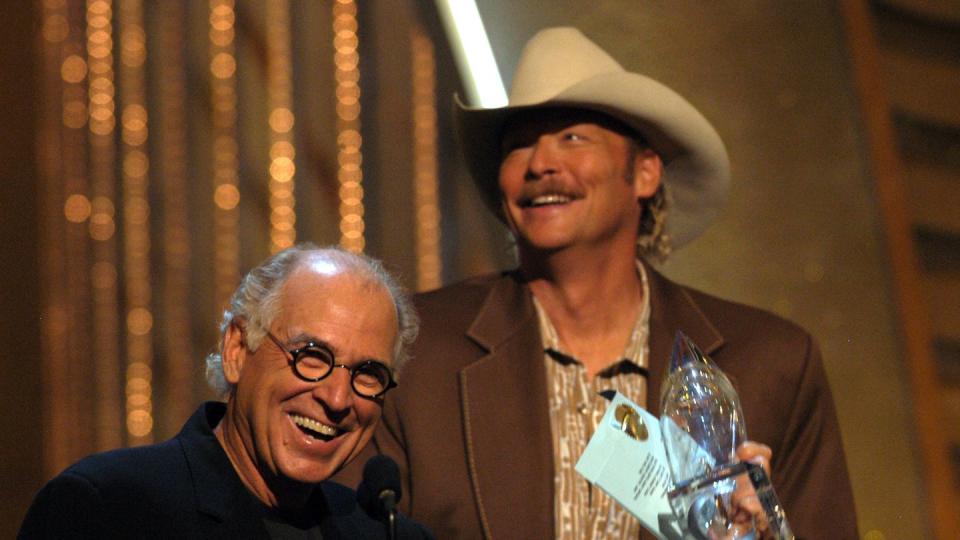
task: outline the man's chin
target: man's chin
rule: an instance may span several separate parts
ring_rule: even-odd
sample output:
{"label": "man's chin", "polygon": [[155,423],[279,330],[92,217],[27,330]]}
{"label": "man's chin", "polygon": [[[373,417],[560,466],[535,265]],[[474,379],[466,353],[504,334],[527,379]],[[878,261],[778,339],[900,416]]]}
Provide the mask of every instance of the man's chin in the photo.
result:
{"label": "man's chin", "polygon": [[365,445],[356,432],[342,434],[339,438],[336,448],[329,448],[333,451],[324,455],[311,454],[307,452],[292,452],[286,453],[285,458],[278,465],[279,472],[293,481],[304,483],[316,483],[324,481],[335,475],[343,469],[359,455],[361,450]]}
{"label": "man's chin", "polygon": [[337,465],[331,462],[319,463],[303,463],[289,468],[281,469],[281,474],[291,481],[303,484],[314,484],[322,482],[328,479],[341,469],[343,464]]}
{"label": "man's chin", "polygon": [[539,253],[547,255],[561,251],[571,245],[567,238],[553,237],[546,237],[541,235],[524,238],[521,242],[518,242],[518,248],[531,253]]}
{"label": "man's chin", "polygon": [[291,456],[288,461],[280,466],[280,473],[293,481],[309,484],[325,481],[341,470],[350,460],[350,453],[341,448],[330,455],[321,457],[315,456]]}

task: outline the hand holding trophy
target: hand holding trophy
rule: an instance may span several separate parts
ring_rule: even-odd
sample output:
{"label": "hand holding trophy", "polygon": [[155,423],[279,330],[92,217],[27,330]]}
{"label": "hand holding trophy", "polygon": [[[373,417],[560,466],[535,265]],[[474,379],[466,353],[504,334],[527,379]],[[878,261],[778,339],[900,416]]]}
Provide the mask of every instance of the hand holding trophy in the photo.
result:
{"label": "hand holding trophy", "polygon": [[769,479],[769,448],[747,441],[745,425],[738,395],[724,373],[706,357],[686,335],[678,331],[674,344],[667,378],[661,393],[661,429],[674,487],[668,494],[670,505],[686,537],[702,540],[744,540],[761,538],[779,540],[792,540],[794,536]]}

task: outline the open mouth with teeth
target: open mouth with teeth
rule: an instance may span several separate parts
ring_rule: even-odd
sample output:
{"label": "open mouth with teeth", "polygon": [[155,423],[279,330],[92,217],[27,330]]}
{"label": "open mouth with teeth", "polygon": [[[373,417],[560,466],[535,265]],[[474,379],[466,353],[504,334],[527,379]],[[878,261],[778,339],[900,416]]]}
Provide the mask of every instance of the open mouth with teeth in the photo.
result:
{"label": "open mouth with teeth", "polygon": [[524,208],[537,207],[551,205],[559,205],[566,204],[575,199],[571,196],[558,193],[550,193],[546,194],[540,195],[534,197],[522,198],[520,206]]}
{"label": "open mouth with teeth", "polygon": [[342,433],[341,429],[321,423],[316,420],[303,416],[295,414],[290,414],[289,416],[295,425],[305,434],[315,439],[325,441],[329,441]]}

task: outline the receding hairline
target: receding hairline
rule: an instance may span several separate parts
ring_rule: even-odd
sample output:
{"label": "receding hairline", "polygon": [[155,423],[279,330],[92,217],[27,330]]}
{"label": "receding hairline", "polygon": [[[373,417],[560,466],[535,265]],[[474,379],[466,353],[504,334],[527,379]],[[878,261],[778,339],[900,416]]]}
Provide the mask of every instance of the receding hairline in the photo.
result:
{"label": "receding hairline", "polygon": [[[296,260],[278,292],[279,310],[271,325],[292,323],[284,316],[289,305],[296,297],[290,294],[290,288],[293,284],[310,286],[311,282],[319,284],[321,296],[316,299],[320,303],[345,291],[359,292],[365,296],[359,301],[374,305],[392,320],[396,341],[401,340],[401,322],[400,307],[396,298],[388,285],[365,260],[356,258],[351,254],[333,250],[321,250],[306,252]],[[373,297],[378,294],[383,304],[375,304]],[[397,359],[392,354],[390,358],[391,364]]]}
{"label": "receding hairline", "polygon": [[378,273],[366,260],[350,253],[328,248],[319,248],[301,253],[292,266],[284,282],[281,286],[281,291],[300,274],[307,272],[328,280],[348,279],[369,290],[377,289],[381,290],[395,307],[396,301],[389,286]]}

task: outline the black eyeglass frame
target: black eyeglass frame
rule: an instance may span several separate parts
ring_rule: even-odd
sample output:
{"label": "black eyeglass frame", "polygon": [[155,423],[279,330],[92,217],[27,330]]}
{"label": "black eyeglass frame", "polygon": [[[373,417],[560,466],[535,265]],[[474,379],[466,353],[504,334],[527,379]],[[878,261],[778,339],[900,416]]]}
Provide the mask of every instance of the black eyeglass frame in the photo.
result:
{"label": "black eyeglass frame", "polygon": [[[382,397],[390,390],[398,385],[394,379],[392,370],[386,365],[381,362],[373,360],[367,360],[353,367],[336,363],[336,357],[327,345],[309,342],[303,346],[295,349],[289,349],[269,331],[264,332],[277,347],[289,356],[289,362],[295,375],[300,379],[307,382],[318,382],[323,380],[333,373],[334,369],[339,367],[347,370],[350,374],[351,388],[354,393],[361,397],[374,399]],[[386,374],[387,382],[379,393],[370,395],[359,391],[355,383],[357,375],[367,366],[375,366]],[[329,365],[329,370],[324,374],[318,377],[307,377],[302,374],[297,366],[308,350],[319,350],[324,352],[326,357],[321,359]]]}

